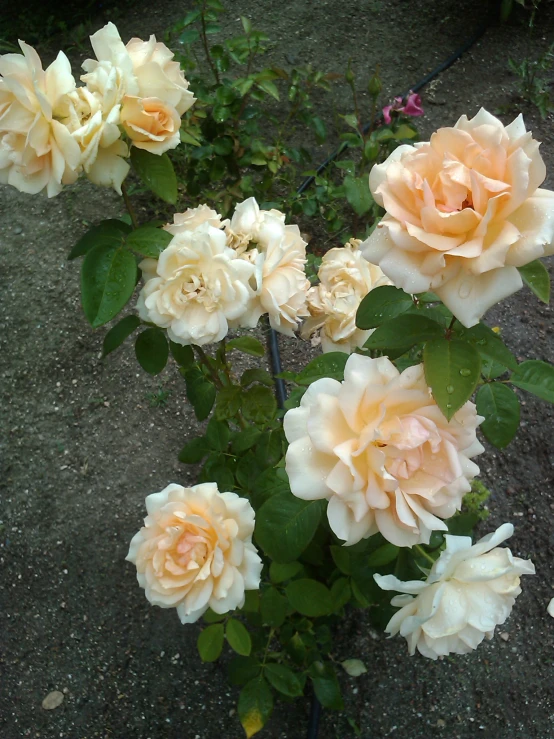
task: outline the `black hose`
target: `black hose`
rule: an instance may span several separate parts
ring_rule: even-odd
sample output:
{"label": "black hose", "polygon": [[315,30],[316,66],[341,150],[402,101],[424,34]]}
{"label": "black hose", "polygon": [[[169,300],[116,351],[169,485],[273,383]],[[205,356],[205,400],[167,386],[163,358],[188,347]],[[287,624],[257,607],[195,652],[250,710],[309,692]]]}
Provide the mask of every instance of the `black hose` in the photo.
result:
{"label": "black hose", "polygon": [[[472,37],[461,46],[449,57],[402,95],[403,99],[411,92],[417,92],[452,65],[482,37],[491,24],[493,17],[492,8],[496,8],[496,4],[492,2],[489,17],[481,25]],[[270,327],[268,335],[268,350],[272,373],[274,377],[275,393],[279,408],[283,408],[287,396],[285,382],[281,379],[274,376],[282,373],[282,367],[277,332]],[[322,708],[320,703],[315,694],[312,694],[310,713],[308,726],[307,739],[318,739],[319,725]],[[316,170],[316,174],[306,178],[297,190],[297,195],[301,195],[306,189],[312,185],[318,175],[325,171],[328,167],[349,145],[345,142],[328,157]],[[363,128],[364,133],[369,130],[372,124],[366,124]]]}

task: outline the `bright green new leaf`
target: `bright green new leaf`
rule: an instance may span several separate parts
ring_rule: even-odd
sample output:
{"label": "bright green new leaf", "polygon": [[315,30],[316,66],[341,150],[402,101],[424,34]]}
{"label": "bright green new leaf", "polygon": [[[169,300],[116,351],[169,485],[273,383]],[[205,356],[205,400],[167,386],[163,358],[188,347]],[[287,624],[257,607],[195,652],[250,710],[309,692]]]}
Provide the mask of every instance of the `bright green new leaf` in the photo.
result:
{"label": "bright green new leaf", "polygon": [[541,301],[548,304],[550,297],[550,276],[544,264],[540,260],[536,260],[518,268],[518,270],[524,282]]}
{"label": "bright green new leaf", "polygon": [[518,365],[517,369],[510,378],[510,382],[518,387],[531,393],[551,403],[554,403],[554,366],[543,361],[537,360],[528,360]]}
{"label": "bright green new leaf", "polygon": [[376,329],[366,342],[365,347],[369,349],[390,350],[406,348],[406,350],[413,346],[439,337],[444,334],[444,329],[435,321],[425,316],[414,314],[405,314],[389,320]]}
{"label": "bright green new leaf", "polygon": [[301,614],[310,617],[318,617],[328,615],[333,611],[334,603],[331,593],[325,585],[315,580],[305,578],[291,581],[286,588],[286,595],[292,607]]}
{"label": "bright green new leaf", "polygon": [[136,284],[137,268],[134,256],[128,251],[122,247],[103,243],[94,247],[87,252],[81,268],[81,294],[83,310],[88,321],[95,328],[105,324],[114,318],[126,304],[132,295]]}
{"label": "bright green new leaf", "polygon": [[168,245],[173,237],[170,233],[164,230],[150,226],[145,226],[134,230],[129,233],[126,239],[126,246],[141,255],[150,258],[157,259],[161,253]]}
{"label": "bright green new leaf", "polygon": [[285,695],[292,697],[297,697],[303,694],[302,686],[296,674],[289,668],[283,665],[272,663],[268,663],[264,669],[264,674],[267,679],[276,690]]}
{"label": "bright green new leaf", "polygon": [[270,690],[265,680],[260,677],[252,680],[245,685],[240,694],[238,704],[238,715],[246,735],[246,739],[250,739],[261,730],[267,721],[271,713],[273,706],[273,698]]}
{"label": "bright green new leaf", "polygon": [[292,562],[297,559],[311,542],[321,518],[322,508],[320,501],[306,501],[296,498],[290,494],[279,494],[273,496],[263,504],[257,513],[256,520],[255,537],[258,543],[270,558],[280,563]]}
{"label": "bright green new leaf", "polygon": [[344,187],[347,200],[357,215],[362,216],[370,210],[373,202],[373,198],[369,189],[369,185],[367,175],[357,178],[347,174],[344,179]]}
{"label": "bright green new leaf", "polygon": [[158,328],[147,328],[138,335],[135,344],[135,352],[138,362],[145,371],[152,375],[157,375],[165,368],[169,354],[169,346],[164,332]]}
{"label": "bright green new leaf", "polygon": [[126,235],[131,231],[131,227],[120,219],[109,219],[103,221],[89,229],[77,242],[73,247],[68,257],[71,260],[79,256],[83,256],[93,248],[98,246],[119,247],[123,245]]}
{"label": "bright green new leaf", "polygon": [[252,645],[250,635],[244,625],[236,619],[231,618],[227,623],[225,635],[230,646],[235,652],[243,656],[249,656],[251,651]]}
{"label": "bright green new leaf", "polygon": [[119,347],[125,340],[141,323],[137,315],[128,315],[122,319],[114,326],[110,329],[104,338],[102,355],[104,357]]}
{"label": "bright green new leaf", "polygon": [[480,429],[489,441],[498,448],[505,448],[514,437],[517,432],[520,421],[520,404],[516,394],[503,383],[487,383],[480,388],[477,394],[476,401],[477,413],[485,417],[485,421],[480,425]]}
{"label": "bright green new leaf", "polygon": [[377,327],[390,320],[404,313],[414,305],[411,296],[406,293],[402,290],[393,286],[385,285],[376,288],[370,291],[363,299],[358,308],[356,316],[356,327],[366,330]]}
{"label": "bright green new leaf", "polygon": [[206,627],[200,634],[197,641],[197,646],[199,654],[203,662],[214,662],[220,655],[223,647],[224,639],[224,626],[220,622]]}
{"label": "bright green new leaf", "polygon": [[227,350],[232,350],[234,349],[254,356],[261,357],[264,355],[265,351],[263,344],[258,340],[250,336],[241,336],[227,342],[226,346]]}
{"label": "bright green new leaf", "polygon": [[424,348],[424,358],[425,378],[439,407],[448,420],[469,400],[477,385],[480,375],[481,361],[479,353],[473,344],[457,339],[448,340],[443,337],[429,342]]}
{"label": "bright green new leaf", "polygon": [[160,198],[168,203],[175,204],[177,200],[177,179],[171,161],[166,153],[160,155],[156,155],[142,149],[133,146],[131,149],[131,161],[132,165],[145,185]]}

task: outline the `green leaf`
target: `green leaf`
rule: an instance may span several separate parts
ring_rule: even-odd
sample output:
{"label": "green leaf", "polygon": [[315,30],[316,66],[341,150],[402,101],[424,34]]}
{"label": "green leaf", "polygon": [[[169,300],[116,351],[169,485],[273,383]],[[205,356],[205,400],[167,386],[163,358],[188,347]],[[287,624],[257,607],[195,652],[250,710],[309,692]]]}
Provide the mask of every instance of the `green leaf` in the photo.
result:
{"label": "green leaf", "polygon": [[104,243],[94,247],[88,251],[83,262],[81,272],[81,282],[82,304],[85,315],[90,324],[95,328],[105,324],[116,316],[132,296],[136,284],[137,274],[137,268],[134,256],[124,248]]}
{"label": "green leaf", "polygon": [[211,418],[208,424],[205,437],[211,449],[223,452],[227,450],[230,437],[230,431],[227,424],[214,418]]}
{"label": "green leaf", "polygon": [[548,304],[550,297],[550,276],[544,264],[540,260],[536,260],[518,268],[518,270],[524,282],[543,303]]}
{"label": "green leaf", "polygon": [[334,604],[332,595],[328,588],[317,580],[305,578],[291,581],[286,588],[286,595],[290,603],[294,609],[303,615],[313,618],[328,615],[333,611]]}
{"label": "green leaf", "polygon": [[165,368],[169,354],[169,349],[166,337],[163,331],[158,328],[147,328],[138,335],[135,344],[135,352],[138,362],[145,371],[152,375],[157,375]]}
{"label": "green leaf", "polygon": [[298,558],[310,543],[320,522],[322,511],[321,501],[306,501],[296,498],[290,494],[280,494],[273,496],[262,505],[257,514],[255,533],[256,540],[270,558],[280,563],[292,562]]}
{"label": "green leaf", "polygon": [[128,315],[122,319],[114,326],[110,329],[104,338],[102,356],[104,357],[119,347],[131,333],[133,333],[140,324],[140,319],[135,315]]}
{"label": "green leaf", "polygon": [[345,606],[350,600],[352,594],[350,584],[347,578],[340,578],[334,582],[331,588],[331,593],[334,605],[333,609],[335,613]]}
{"label": "green leaf", "polygon": [[150,226],[145,226],[132,231],[126,238],[126,246],[136,252],[146,257],[157,259],[173,238],[173,235],[168,232],[161,229]]}
{"label": "green leaf", "polygon": [[254,656],[246,657],[239,656],[232,658],[228,666],[228,673],[229,681],[233,686],[242,685],[259,676],[260,672],[260,666],[258,661]]}
{"label": "green leaf", "polygon": [[303,566],[300,562],[294,562],[282,564],[272,561],[269,572],[271,581],[277,584],[284,582],[292,578],[302,570]]}
{"label": "green leaf", "polygon": [[242,336],[231,340],[226,345],[227,350],[235,349],[244,353],[255,356],[260,357],[264,356],[265,350],[263,344],[258,340],[253,337],[247,336]]}
{"label": "green leaf", "polygon": [[510,382],[520,388],[527,391],[548,402],[554,403],[554,366],[539,360],[527,360],[518,365],[517,369],[510,378]]}
{"label": "green leaf", "polygon": [[347,547],[342,546],[332,545],[330,548],[331,554],[334,561],[339,570],[345,574],[350,575],[351,573],[350,554]]}
{"label": "green leaf", "polygon": [[267,371],[261,368],[251,368],[253,369],[248,369],[242,374],[240,382],[241,386],[246,387],[251,384],[257,382],[270,387],[273,387],[273,379]]}
{"label": "green leaf", "polygon": [[480,377],[481,360],[477,349],[471,344],[458,339],[449,340],[442,338],[429,342],[424,348],[424,359],[425,377],[435,400],[448,421],[468,401],[475,389]]}
{"label": "green leaf", "polygon": [[166,153],[160,155],[156,155],[132,145],[131,150],[131,162],[140,178],[147,187],[156,195],[166,202],[175,204],[177,200],[177,179],[171,161]]}
{"label": "green leaf", "polygon": [[325,124],[321,118],[317,116],[312,116],[310,123],[315,132],[316,142],[320,144],[324,143],[326,139],[327,133]]}
{"label": "green leaf", "polygon": [[404,313],[413,306],[413,302],[410,296],[402,290],[393,286],[385,285],[376,288],[370,291],[362,300],[358,308],[356,316],[356,327],[366,330],[380,326],[385,322],[394,318]]}
{"label": "green leaf", "polygon": [[221,388],[217,394],[215,411],[215,415],[218,420],[223,420],[233,418],[239,410],[241,405],[241,392],[239,387],[235,386]]}
{"label": "green leaf", "polygon": [[199,654],[203,662],[214,662],[220,655],[223,647],[224,639],[224,626],[220,622],[209,626],[202,631],[198,637],[197,646]]}
{"label": "green leaf", "polygon": [[250,33],[252,29],[252,25],[250,20],[246,17],[245,16],[241,16],[241,22],[244,30],[246,34]]}
{"label": "green leaf", "polygon": [[276,628],[281,627],[285,620],[287,609],[287,602],[283,595],[278,592],[276,588],[270,587],[263,591],[261,598],[261,612],[263,623]]}
{"label": "green leaf", "polygon": [[123,221],[116,219],[108,219],[90,228],[76,243],[69,254],[68,259],[71,260],[79,256],[83,256],[93,248],[99,246],[113,247],[116,248],[122,246],[126,235],[131,231],[131,227]]}
{"label": "green leaf", "polygon": [[369,211],[373,203],[373,199],[369,189],[369,184],[367,176],[357,178],[347,174],[344,179],[344,185],[346,198],[349,203],[357,215],[361,216]]}
{"label": "green leaf", "polygon": [[394,138],[398,140],[409,139],[416,137],[417,131],[413,127],[407,124],[400,124],[394,132]]}
{"label": "green leaf", "polygon": [[498,448],[505,448],[514,437],[517,432],[520,421],[520,407],[519,400],[514,392],[503,383],[487,383],[480,388],[477,394],[476,401],[477,413],[485,417],[485,421],[481,424],[480,429],[489,441]]}
{"label": "green leaf", "polygon": [[261,431],[254,427],[250,427],[239,432],[234,438],[231,444],[231,452],[235,455],[239,455],[253,447],[261,435]]}
{"label": "green leaf", "polygon": [[186,464],[192,464],[200,462],[210,451],[210,449],[207,445],[204,437],[199,437],[193,439],[182,448],[178,456],[178,460]]}
{"label": "green leaf", "polygon": [[474,343],[478,351],[482,356],[500,363],[505,367],[514,370],[518,367],[516,359],[512,353],[506,346],[497,333],[483,323],[480,323],[468,329],[456,330],[457,335],[462,339]]}
{"label": "green leaf", "polygon": [[344,378],[344,368],[349,357],[348,354],[341,352],[331,352],[320,355],[313,360],[296,376],[295,382],[300,385],[308,385],[319,379],[328,377],[342,381]]}
{"label": "green leaf", "polygon": [[198,420],[203,420],[208,417],[216,398],[216,387],[206,379],[200,370],[196,368],[192,368],[184,372],[187,398],[193,407],[196,416]]}
{"label": "green leaf", "polygon": [[440,325],[431,319],[420,315],[407,314],[401,315],[386,322],[374,331],[365,344],[366,348],[379,350],[408,349],[415,345],[443,335],[444,331]]}
{"label": "green leaf", "polygon": [[277,410],[277,404],[274,394],[270,388],[259,385],[255,385],[244,392],[243,391],[241,402],[242,411],[246,419],[258,424],[265,424],[273,418]]}
{"label": "green leaf", "polygon": [[310,675],[313,685],[315,694],[323,707],[336,710],[342,710],[344,706],[337,677],[334,669],[331,663],[315,662],[310,669]]}
{"label": "green leaf", "polygon": [[278,101],[280,100],[279,92],[277,87],[272,81],[268,80],[261,81],[257,81],[256,84],[258,87]]}
{"label": "green leaf", "polygon": [[347,659],[340,663],[349,676],[358,677],[363,674],[367,673],[367,669],[362,661],[358,659]]}
{"label": "green leaf", "polygon": [[290,697],[297,697],[303,694],[302,686],[297,676],[291,669],[283,665],[273,663],[265,664],[264,675],[275,689],[281,693]]}
{"label": "green leaf", "polygon": [[381,567],[388,564],[396,559],[400,548],[390,543],[386,543],[370,554],[366,561],[367,566],[373,568]]}
{"label": "green leaf", "polygon": [[208,624],[217,623],[225,620],[227,614],[218,614],[213,611],[210,608],[202,615],[202,619]]}
{"label": "green leaf", "polygon": [[237,653],[243,656],[249,656],[252,648],[252,644],[250,636],[246,628],[241,622],[236,619],[231,618],[227,623],[225,634],[228,642],[232,649]]}
{"label": "green leaf", "polygon": [[194,353],[192,347],[188,345],[184,346],[176,343],[170,340],[169,344],[171,353],[174,359],[180,367],[189,368],[195,363]]}
{"label": "green leaf", "polygon": [[478,513],[458,513],[447,521],[448,529],[448,533],[458,536],[471,536],[474,528],[478,523],[480,519]]}
{"label": "green leaf", "polygon": [[238,715],[246,735],[246,739],[249,739],[260,731],[267,721],[271,713],[273,706],[273,698],[270,690],[264,679],[260,678],[256,678],[247,683],[241,691],[238,703]]}

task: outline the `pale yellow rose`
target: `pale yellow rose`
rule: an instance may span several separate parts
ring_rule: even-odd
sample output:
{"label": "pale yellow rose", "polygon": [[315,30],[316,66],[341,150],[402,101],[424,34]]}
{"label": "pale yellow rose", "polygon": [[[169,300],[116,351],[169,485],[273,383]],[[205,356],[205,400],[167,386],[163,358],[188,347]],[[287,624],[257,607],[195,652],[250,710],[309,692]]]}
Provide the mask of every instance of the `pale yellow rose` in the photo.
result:
{"label": "pale yellow rose", "polygon": [[53,63],[44,71],[39,57],[35,50],[23,42],[19,42],[24,55],[12,54],[0,55],[0,183],[9,184],[26,193],[35,194],[43,190],[51,197],[57,195],[65,184],[73,183],[77,179],[80,162],[80,148],[68,130],[59,120],[66,114],[68,94],[75,90],[75,83],[67,57],[61,51]]}
{"label": "pale yellow rose", "polygon": [[157,260],[145,259],[140,266],[147,281],[140,294],[137,306],[141,318],[167,329],[169,338],[182,345],[202,345],[222,340],[227,334],[230,327],[250,326],[250,315],[249,308],[254,292],[250,284],[254,274],[254,266],[239,257],[226,243],[225,233],[206,222],[193,231],[185,231],[175,236]]}
{"label": "pale yellow rose", "polygon": [[221,215],[204,203],[203,204],[195,208],[189,208],[183,213],[178,213],[174,214],[174,220],[173,224],[166,224],[163,229],[174,235],[189,231],[193,231],[202,224],[207,223],[212,227],[222,229],[230,222],[227,220],[221,220]]}
{"label": "pale yellow rose", "polygon": [[473,326],[492,305],[521,288],[522,281],[517,268],[540,257],[554,254],[554,192],[538,188],[545,178],[545,165],[538,151],[539,145],[526,130],[521,115],[507,127],[483,108],[472,120],[463,115],[453,127],[440,129],[426,142],[397,148],[383,164],[374,166],[370,175],[370,188],[376,201],[388,211],[361,249],[370,262],[378,264],[395,285],[410,293],[433,290],[465,327]]}
{"label": "pale yellow rose", "polygon": [[476,438],[476,428],[483,419],[476,414],[475,404],[468,402],[448,422],[436,404],[425,381],[422,365],[411,367],[400,373],[387,357],[374,359],[354,354],[347,361],[342,383],[330,378],[321,379],[311,384],[302,399],[300,407],[287,411],[284,420],[284,429],[289,445],[286,455],[286,469],[292,494],[304,500],[328,499],[328,522],[338,538],[351,545],[378,532],[395,545],[406,546],[428,542],[432,531],[448,529],[443,520],[452,516],[461,506],[463,495],[471,489],[470,482],[480,469],[470,459],[485,450]]}
{"label": "pale yellow rose", "polygon": [[360,240],[353,240],[343,247],[331,249],[324,256],[318,272],[319,284],[309,289],[307,296],[307,306],[310,316],[302,325],[301,336],[306,339],[316,332],[321,345],[323,352],[340,351],[350,354],[358,347],[362,347],[372,331],[358,329],[355,322],[357,310],[363,298],[374,288],[391,283],[380,268],[368,262],[362,255],[359,249]]}
{"label": "pale yellow rose", "polygon": [[131,140],[134,146],[159,155],[179,145],[180,141],[180,117],[175,109],[157,98],[142,98],[127,96],[123,100],[121,112],[121,123],[125,131]]}
{"label": "pale yellow rose", "polygon": [[133,538],[126,559],[136,565],[138,581],[150,602],[163,608],[175,607],[182,623],[193,623],[209,608],[220,614],[242,607],[245,601],[245,591],[259,589],[262,562],[252,542],[255,514],[248,500],[230,492],[219,492],[216,483],[205,483],[188,488],[172,483],[161,492],[149,495],[146,499],[147,516],[143,527]]}
{"label": "pale yellow rose", "polygon": [[453,653],[465,654],[475,649],[485,638],[492,639],[496,626],[504,623],[510,614],[516,598],[521,593],[520,575],[536,574],[532,561],[514,557],[508,548],[497,547],[513,534],[513,524],[504,524],[493,533],[489,534],[473,545],[470,537],[445,535],[446,546],[432,567],[427,580],[402,582],[392,575],[373,575],[380,588],[404,593],[393,597],[391,604],[402,608],[389,621],[386,630],[391,636],[399,633],[406,638],[411,656],[417,650],[426,657],[433,659]]}

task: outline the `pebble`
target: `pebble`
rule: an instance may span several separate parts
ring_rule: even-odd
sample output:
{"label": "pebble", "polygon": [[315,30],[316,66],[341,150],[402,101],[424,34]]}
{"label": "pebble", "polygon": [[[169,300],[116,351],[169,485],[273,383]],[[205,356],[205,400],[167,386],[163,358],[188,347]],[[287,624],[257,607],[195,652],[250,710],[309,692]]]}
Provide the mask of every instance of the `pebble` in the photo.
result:
{"label": "pebble", "polygon": [[62,692],[56,690],[51,692],[43,699],[42,704],[42,708],[46,710],[52,710],[58,707],[62,704],[64,700],[64,696]]}
{"label": "pebble", "polygon": [[509,633],[507,632],[503,632],[501,633],[500,634],[500,638],[507,642],[509,639]]}
{"label": "pebble", "polygon": [[23,229],[19,226],[15,226],[13,230],[14,234],[18,234],[17,235],[21,234]]}

